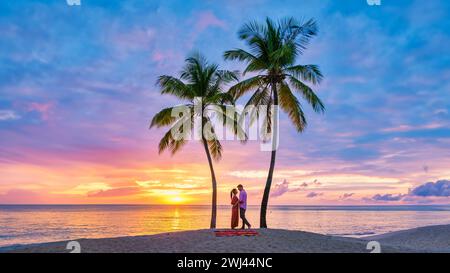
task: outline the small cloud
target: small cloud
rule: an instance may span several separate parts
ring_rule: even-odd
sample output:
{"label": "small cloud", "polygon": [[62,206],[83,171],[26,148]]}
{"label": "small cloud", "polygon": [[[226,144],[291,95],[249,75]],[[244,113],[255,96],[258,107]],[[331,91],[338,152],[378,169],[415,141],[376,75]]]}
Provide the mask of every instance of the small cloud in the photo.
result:
{"label": "small cloud", "polygon": [[27,110],[31,112],[34,111],[38,112],[41,116],[42,120],[48,120],[50,116],[52,108],[53,108],[53,103],[49,102],[50,103],[41,103],[33,102],[28,105]]}
{"label": "small cloud", "polygon": [[446,115],[448,114],[448,110],[444,108],[442,109],[436,109],[434,112],[434,114],[439,115]]}
{"label": "small cloud", "polygon": [[320,186],[321,185],[321,181],[320,183],[316,178],[312,183],[315,185]]}
{"label": "small cloud", "polygon": [[221,28],[225,28],[226,26],[225,22],[219,19],[210,11],[205,11],[207,12],[201,12],[201,13],[197,15],[196,24],[196,30],[200,32],[211,26],[219,27]]}
{"label": "small cloud", "polygon": [[353,193],[345,193],[339,197],[340,200],[344,200],[349,198],[353,196],[355,194]]}
{"label": "small cloud", "polygon": [[370,199],[373,201],[399,201],[403,199],[406,195],[404,194],[400,194],[396,195],[392,194],[386,194],[382,195],[380,194],[376,194]]}
{"label": "small cloud", "polygon": [[173,61],[178,59],[182,59],[182,56],[178,53],[171,50],[156,50],[151,56],[151,60],[155,62],[160,64],[160,65],[168,63],[169,61]]}
{"label": "small cloud", "polygon": [[314,198],[320,196],[324,195],[322,194],[324,193],[310,192],[305,196],[308,198]]}
{"label": "small cloud", "polygon": [[266,178],[267,176],[267,171],[253,170],[249,171],[233,171],[229,173],[229,175],[240,178]]}
{"label": "small cloud", "polygon": [[271,192],[271,197],[278,197],[288,192],[289,190],[289,183],[286,179],[281,183],[279,183],[275,185],[275,189]]}
{"label": "small cloud", "polygon": [[158,180],[148,180],[144,181],[135,181],[135,182],[138,186],[146,188],[154,186],[160,186],[161,184],[162,183]]}
{"label": "small cloud", "polygon": [[[268,174],[266,169],[262,170],[258,170],[236,171],[232,171],[228,173],[228,175],[240,178],[259,178],[266,179]],[[293,179],[297,177],[306,175],[311,174],[311,171],[297,169],[291,170],[293,169],[289,170],[278,170],[274,176],[278,179],[286,179],[293,178]],[[320,184],[317,180],[316,182],[318,186]]]}
{"label": "small cloud", "polygon": [[65,191],[59,192],[55,192],[59,194],[82,195],[91,195],[97,192],[104,191],[112,189],[108,184],[99,182],[101,183],[92,183],[80,184],[73,188]]}
{"label": "small cloud", "polygon": [[88,194],[88,197],[114,197],[125,196],[134,195],[140,192],[139,188],[137,187],[125,187],[123,188],[118,188],[106,190],[101,190],[97,192]]}
{"label": "small cloud", "polygon": [[285,179],[284,178],[283,182],[276,184],[274,189],[271,193],[271,197],[278,197],[288,192],[297,192],[302,190],[309,186],[309,184],[305,182],[299,185],[298,184],[292,185]]}
{"label": "small cloud", "polygon": [[12,110],[0,110],[0,121],[12,120],[16,120],[20,118],[20,116],[16,114],[16,112]]}
{"label": "small cloud", "polygon": [[414,126],[406,124],[404,124],[394,127],[386,128],[382,130],[382,132],[389,133],[409,132],[420,130],[430,130],[437,129],[445,127],[443,124],[439,123],[431,123],[427,124],[419,126]]}

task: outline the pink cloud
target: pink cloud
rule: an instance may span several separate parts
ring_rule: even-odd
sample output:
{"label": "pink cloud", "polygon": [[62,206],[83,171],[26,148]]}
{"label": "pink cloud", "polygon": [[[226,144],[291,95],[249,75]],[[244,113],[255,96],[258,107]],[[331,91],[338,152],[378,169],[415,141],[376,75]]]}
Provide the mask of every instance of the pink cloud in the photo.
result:
{"label": "pink cloud", "polygon": [[165,57],[165,55],[161,52],[155,52],[154,54],[153,52],[152,59],[152,60],[157,61],[162,61]]}
{"label": "pink cloud", "polygon": [[206,11],[201,13],[197,16],[196,29],[198,31],[202,31],[211,26],[219,27],[221,28],[225,28],[227,24],[223,21],[219,19],[210,11]]}
{"label": "pink cloud", "polygon": [[427,124],[420,126],[413,126],[405,124],[400,125],[396,127],[386,128],[381,131],[385,132],[407,132],[415,130],[425,130],[432,129],[445,128],[444,124],[436,123],[429,123],[431,124]]}
{"label": "pink cloud", "polygon": [[109,35],[111,43],[115,48],[121,57],[127,56],[129,52],[133,51],[144,50],[148,50],[154,43],[154,39],[156,32],[156,30],[152,28],[136,28],[129,30],[113,29]]}
{"label": "pink cloud", "polygon": [[107,190],[102,190],[98,192],[88,194],[88,197],[114,197],[125,196],[134,195],[140,192],[139,188],[137,187],[122,187],[124,188],[119,188]]}
{"label": "pink cloud", "polygon": [[27,110],[31,112],[31,111],[35,111],[40,113],[42,119],[44,120],[48,120],[50,116],[51,111],[54,105],[52,102],[46,103],[41,103],[33,102],[28,105]]}
{"label": "pink cloud", "polygon": [[38,194],[32,191],[19,189],[11,189],[1,196],[0,194],[0,203],[5,204],[25,204],[40,203],[44,201],[45,199],[41,196]]}
{"label": "pink cloud", "polygon": [[156,62],[160,63],[169,61],[174,60],[174,61],[177,60],[181,61],[183,58],[182,54],[171,51],[163,51],[157,50],[151,55],[151,59]]}

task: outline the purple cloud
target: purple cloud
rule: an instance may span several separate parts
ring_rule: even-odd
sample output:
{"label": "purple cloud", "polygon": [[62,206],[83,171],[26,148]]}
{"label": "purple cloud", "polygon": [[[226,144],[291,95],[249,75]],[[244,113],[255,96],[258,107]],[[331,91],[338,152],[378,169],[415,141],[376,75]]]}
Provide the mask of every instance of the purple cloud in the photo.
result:
{"label": "purple cloud", "polygon": [[290,184],[285,178],[282,183],[277,183],[271,193],[271,197],[278,197],[288,192],[297,192],[304,188],[308,187],[308,184],[305,182],[294,188],[290,188]]}
{"label": "purple cloud", "polygon": [[305,196],[308,198],[314,198],[320,196],[324,195],[322,194],[324,193],[310,192]]}
{"label": "purple cloud", "polygon": [[428,203],[432,201],[428,198],[441,197],[450,197],[450,180],[440,180],[435,182],[428,182],[424,184],[420,185],[413,189],[407,194],[377,194],[369,198],[363,198],[363,200],[367,202],[374,201],[383,201],[387,202],[396,201],[400,201],[420,203]]}
{"label": "purple cloud", "polygon": [[406,195],[400,194],[396,195],[392,194],[385,194],[383,195],[379,194],[375,194],[371,199],[373,201],[399,201],[403,199]]}
{"label": "purple cloud", "polygon": [[443,197],[449,197],[450,195],[450,181],[448,180],[440,180],[436,182],[429,182],[419,186],[415,188],[411,191],[411,195],[415,196],[430,197],[428,196]]}
{"label": "purple cloud", "polygon": [[287,180],[283,180],[283,182],[275,185],[275,189],[271,192],[271,197],[278,197],[284,194],[289,191],[289,182]]}
{"label": "purple cloud", "polygon": [[341,200],[343,200],[349,198],[355,194],[353,193],[345,193],[338,198]]}

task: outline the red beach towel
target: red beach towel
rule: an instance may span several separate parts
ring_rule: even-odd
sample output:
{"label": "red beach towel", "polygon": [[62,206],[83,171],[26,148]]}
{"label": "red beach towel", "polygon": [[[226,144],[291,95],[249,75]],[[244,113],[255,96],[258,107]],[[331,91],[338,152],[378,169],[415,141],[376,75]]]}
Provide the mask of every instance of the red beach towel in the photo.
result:
{"label": "red beach towel", "polygon": [[216,238],[217,237],[223,237],[240,236],[256,236],[260,234],[256,231],[250,230],[217,230],[219,231],[215,231]]}

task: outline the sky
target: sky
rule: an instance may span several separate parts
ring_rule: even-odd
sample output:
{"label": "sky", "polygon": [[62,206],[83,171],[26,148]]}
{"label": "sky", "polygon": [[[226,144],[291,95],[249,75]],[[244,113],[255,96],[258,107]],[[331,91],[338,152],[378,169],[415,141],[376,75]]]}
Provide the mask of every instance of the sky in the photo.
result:
{"label": "sky", "polygon": [[[296,63],[320,65],[325,80],[315,90],[325,104],[325,114],[317,114],[303,101],[309,125],[303,134],[298,134],[285,115],[281,116],[281,134],[270,204],[313,205],[450,204],[450,46],[450,2],[445,0],[416,1],[404,0],[382,0],[380,6],[370,6],[364,0],[194,1],[157,0],[143,1],[81,0],[81,6],[68,6],[65,0],[30,1],[26,0],[3,0],[0,5],[0,203],[96,204],[103,203],[176,204],[210,204],[211,181],[205,153],[199,142],[191,141],[176,155],[158,154],[157,145],[165,129],[149,129],[150,119],[162,108],[179,104],[175,97],[161,96],[155,82],[159,75],[177,76],[188,54],[198,51],[224,69],[243,69],[243,64],[223,61],[222,54],[226,50],[246,45],[236,37],[238,29],[249,20],[263,21],[267,16],[276,19],[291,16],[301,19],[316,18],[320,31]],[[260,204],[271,153],[259,151],[259,142],[251,141],[244,145],[235,141],[223,141],[224,155],[220,162],[215,163],[219,204],[229,204],[229,191],[239,183],[247,189],[250,204]]]}

